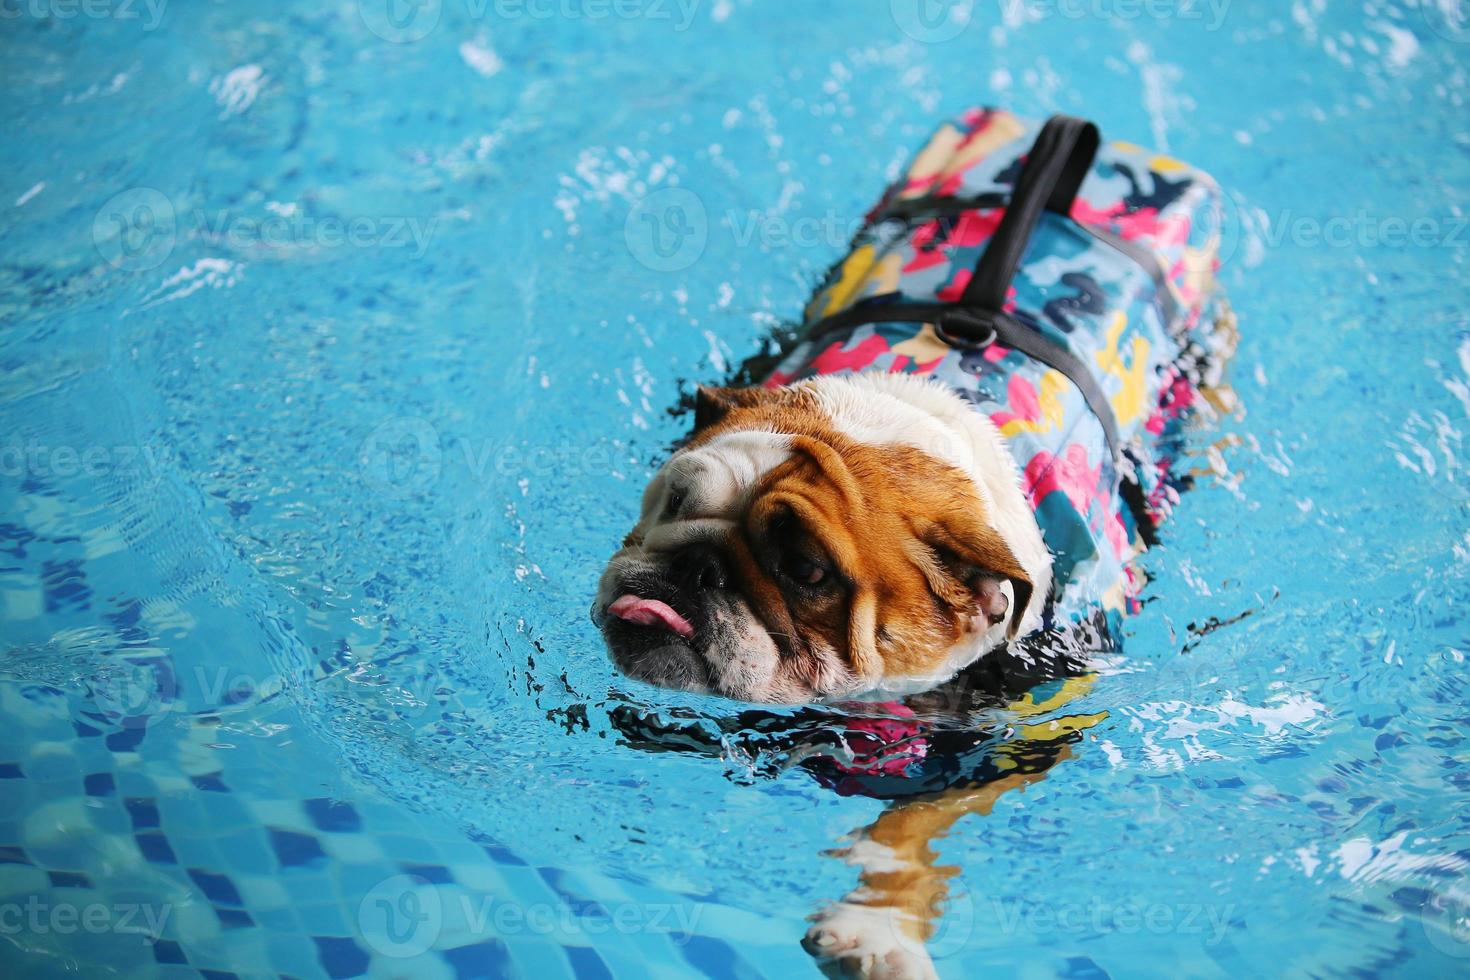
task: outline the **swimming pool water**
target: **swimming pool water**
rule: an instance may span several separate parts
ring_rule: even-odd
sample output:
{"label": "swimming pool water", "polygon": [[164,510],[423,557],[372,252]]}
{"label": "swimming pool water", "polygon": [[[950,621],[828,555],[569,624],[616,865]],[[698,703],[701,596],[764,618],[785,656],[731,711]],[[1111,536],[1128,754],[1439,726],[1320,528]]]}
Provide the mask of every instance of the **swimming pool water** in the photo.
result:
{"label": "swimming pool water", "polygon": [[1242,343],[1231,372],[1239,406],[1191,435],[1196,485],[1144,565],[1153,577],[1123,653],[1073,711],[1107,712],[1072,758],[938,845],[959,872],[934,950],[941,976],[1451,976],[1470,965],[1470,783],[1466,665],[1470,592],[1470,317],[1467,312],[1470,20],[1458,2],[1105,2],[762,4],[737,0],[290,4],[27,0],[3,6],[0,256],[0,958],[8,975],[745,976],[816,975],[798,943],[808,914],[852,888],[856,872],[823,852],[880,810],[731,749],[723,760],[630,748],[607,720],[617,705],[715,715],[729,707],[617,678],[585,613],[602,562],[627,528],[646,475],[688,421],[668,412],[695,381],[719,380],[793,315],[887,179],[942,115],[977,102],[1093,117],[1107,136],[1149,144],[1209,169],[1232,195],[1222,277],[1241,319]]}

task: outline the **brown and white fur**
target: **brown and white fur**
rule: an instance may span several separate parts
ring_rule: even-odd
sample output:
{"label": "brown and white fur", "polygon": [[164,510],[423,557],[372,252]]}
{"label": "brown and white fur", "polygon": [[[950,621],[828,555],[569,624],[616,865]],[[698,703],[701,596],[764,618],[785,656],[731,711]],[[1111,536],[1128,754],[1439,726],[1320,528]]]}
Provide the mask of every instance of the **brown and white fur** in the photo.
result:
{"label": "brown and white fur", "polygon": [[[1051,583],[1051,560],[1005,441],[989,420],[940,383],[902,373],[823,377],[779,389],[705,389],[700,392],[694,435],[664,465],[644,492],[641,517],[605,570],[594,608],[615,663],[625,674],[658,684],[754,702],[796,703],[912,693],[933,688],[1000,645],[1037,627]],[[829,969],[860,976],[933,976],[924,944],[947,875],[935,869],[930,841],[966,812],[987,811],[999,791],[1040,777],[1032,774],[894,807],[861,832],[846,854],[860,869],[860,887],[817,918],[804,944]]]}

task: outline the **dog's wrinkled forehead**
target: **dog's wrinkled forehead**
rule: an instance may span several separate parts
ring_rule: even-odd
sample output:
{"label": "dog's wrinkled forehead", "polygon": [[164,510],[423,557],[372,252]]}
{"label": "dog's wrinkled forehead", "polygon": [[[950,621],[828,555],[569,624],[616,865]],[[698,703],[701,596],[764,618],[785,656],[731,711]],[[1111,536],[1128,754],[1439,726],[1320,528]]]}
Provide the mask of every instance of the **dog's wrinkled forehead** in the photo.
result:
{"label": "dog's wrinkled forehead", "polygon": [[650,551],[671,550],[687,546],[704,535],[724,532],[740,515],[752,492],[763,476],[790,456],[790,437],[773,431],[739,431],[722,433],[678,452],[668,461],[644,492],[641,519],[628,540]]}

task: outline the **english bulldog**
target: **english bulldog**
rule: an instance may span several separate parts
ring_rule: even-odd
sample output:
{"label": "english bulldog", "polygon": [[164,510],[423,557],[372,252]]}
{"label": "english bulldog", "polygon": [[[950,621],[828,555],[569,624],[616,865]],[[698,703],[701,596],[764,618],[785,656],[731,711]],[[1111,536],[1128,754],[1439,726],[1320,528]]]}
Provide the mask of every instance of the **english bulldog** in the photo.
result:
{"label": "english bulldog", "polygon": [[[1065,117],[1035,124],[986,108],[945,123],[890,189],[807,309],[805,337],[761,387],[700,388],[691,437],[660,467],[643,493],[640,516],[601,576],[592,613],[618,670],[644,682],[746,702],[789,705],[853,702],[888,706],[888,718],[853,720],[853,742],[877,748],[818,777],[841,792],[866,792],[897,801],[841,852],[860,870],[857,889],[816,916],[803,944],[827,971],[856,976],[934,977],[926,943],[953,870],[937,867],[930,842],[966,814],[987,812],[1000,794],[1038,780],[1103,713],[1049,720],[1028,758],[974,768],[934,757],[955,742],[925,735],[920,702],[961,679],[994,665],[1037,636],[1098,619],[1107,633],[1137,595],[1130,563],[1173,498],[1171,432],[1190,407],[1208,400],[1234,340],[1233,319],[1213,288],[1214,238],[1196,234],[1219,192],[1207,175],[1128,143],[1100,148],[1095,126]],[[1024,670],[992,669],[1028,690],[1045,675],[1025,656]],[[1066,704],[1085,684],[1049,698],[1050,708]]]}
{"label": "english bulldog", "polygon": [[[991,421],[938,381],[910,375],[858,374],[826,377],[780,388],[700,389],[693,437],[662,466],[643,494],[641,516],[602,574],[595,609],[614,662],[626,675],[656,684],[751,702],[794,704],[858,698],[887,699],[934,688],[1001,646],[1039,625],[1053,565],[1005,440]],[[845,854],[862,872],[858,889],[817,916],[804,944],[833,973],[846,976],[935,977],[925,944],[949,874],[935,866],[929,842],[966,813],[987,812],[999,794],[1041,777],[1028,772],[941,794],[918,806],[898,804],[857,835]]]}

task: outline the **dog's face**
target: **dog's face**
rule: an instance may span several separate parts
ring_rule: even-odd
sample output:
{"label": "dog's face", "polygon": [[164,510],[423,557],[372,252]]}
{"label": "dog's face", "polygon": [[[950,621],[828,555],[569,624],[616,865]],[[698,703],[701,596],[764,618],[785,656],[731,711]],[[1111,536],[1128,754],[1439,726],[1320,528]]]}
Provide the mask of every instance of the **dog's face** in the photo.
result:
{"label": "dog's face", "polygon": [[[934,454],[910,438],[889,439],[895,427],[914,436],[953,438],[952,428],[882,391],[841,392],[822,384],[792,388],[701,391],[693,440],[671,458],[645,490],[640,520],[606,567],[594,609],[617,667],[633,677],[670,687],[713,693],[748,701],[797,703],[874,690],[916,689],[935,683],[1011,636],[1035,609],[1034,591],[1046,587],[1045,553],[1023,499],[1020,504],[1031,527],[1017,529],[1015,500],[997,506],[991,486],[955,465],[953,452]],[[1013,468],[999,475],[1019,499]]]}

